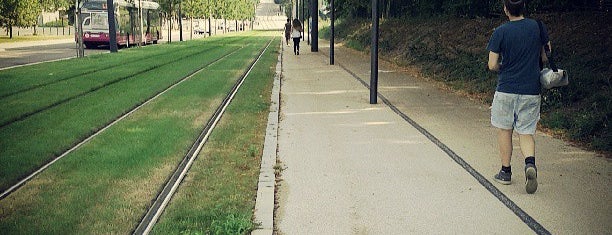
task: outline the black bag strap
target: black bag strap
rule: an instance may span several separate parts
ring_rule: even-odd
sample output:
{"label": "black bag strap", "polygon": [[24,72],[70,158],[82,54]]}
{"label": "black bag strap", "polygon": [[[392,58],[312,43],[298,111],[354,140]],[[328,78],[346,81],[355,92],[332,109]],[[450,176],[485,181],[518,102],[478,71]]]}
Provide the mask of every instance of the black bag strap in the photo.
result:
{"label": "black bag strap", "polygon": [[[554,59],[549,46],[547,42],[544,46],[544,50],[549,62],[549,64],[551,68],[554,72],[558,72],[558,69],[554,61]],[[537,20],[538,25],[539,29],[540,37],[541,42],[544,37],[543,34],[544,33],[542,29],[543,28],[542,24],[543,24],[541,20]]]}

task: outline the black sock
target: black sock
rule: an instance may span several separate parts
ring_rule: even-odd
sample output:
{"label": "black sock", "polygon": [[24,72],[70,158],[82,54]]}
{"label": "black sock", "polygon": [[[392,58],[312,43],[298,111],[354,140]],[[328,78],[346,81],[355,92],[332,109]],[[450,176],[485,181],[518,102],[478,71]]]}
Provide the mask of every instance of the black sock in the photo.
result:
{"label": "black sock", "polygon": [[506,173],[511,173],[511,166],[506,167],[504,166],[503,165],[501,170]]}
{"label": "black sock", "polygon": [[535,166],[535,158],[534,156],[530,156],[530,157],[525,158],[525,164],[534,164]]}

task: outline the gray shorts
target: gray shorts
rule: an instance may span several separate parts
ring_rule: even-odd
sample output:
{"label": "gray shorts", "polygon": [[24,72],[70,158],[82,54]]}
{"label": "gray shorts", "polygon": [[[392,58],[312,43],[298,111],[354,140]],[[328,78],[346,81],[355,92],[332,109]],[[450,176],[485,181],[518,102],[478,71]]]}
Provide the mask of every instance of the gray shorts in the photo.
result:
{"label": "gray shorts", "polygon": [[540,107],[541,99],[540,95],[526,95],[512,94],[500,92],[495,92],[494,98],[491,111],[491,124],[495,127],[508,130],[514,129],[517,133],[526,135],[527,134],[535,134],[535,133],[540,116]]}

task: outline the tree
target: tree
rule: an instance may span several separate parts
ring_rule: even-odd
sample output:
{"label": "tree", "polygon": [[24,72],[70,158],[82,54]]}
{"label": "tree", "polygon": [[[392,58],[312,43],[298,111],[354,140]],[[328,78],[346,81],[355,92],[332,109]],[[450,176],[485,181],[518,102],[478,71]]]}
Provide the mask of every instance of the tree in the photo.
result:
{"label": "tree", "polygon": [[2,26],[7,28],[9,32],[11,38],[13,38],[12,29],[13,26],[30,27],[36,25],[38,17],[40,13],[40,5],[38,0],[0,0],[0,22]]}
{"label": "tree", "polygon": [[12,27],[16,25],[17,23],[17,19],[18,15],[17,10],[18,4],[18,0],[0,0],[0,24],[8,30],[11,39],[13,38],[12,29]]}

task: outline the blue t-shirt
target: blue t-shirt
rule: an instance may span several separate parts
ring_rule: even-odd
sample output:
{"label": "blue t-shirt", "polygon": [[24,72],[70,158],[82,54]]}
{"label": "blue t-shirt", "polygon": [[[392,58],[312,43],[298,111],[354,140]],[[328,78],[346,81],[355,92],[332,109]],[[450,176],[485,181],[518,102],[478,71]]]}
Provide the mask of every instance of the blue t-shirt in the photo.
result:
{"label": "blue t-shirt", "polygon": [[496,28],[491,37],[487,46],[487,50],[500,54],[501,58],[501,66],[496,90],[502,92],[515,94],[534,95],[540,94],[541,88],[539,78],[540,74],[539,61],[542,46],[546,44],[549,40],[546,28],[543,24],[541,33],[537,21],[530,19],[523,19],[516,21],[510,21]]}

